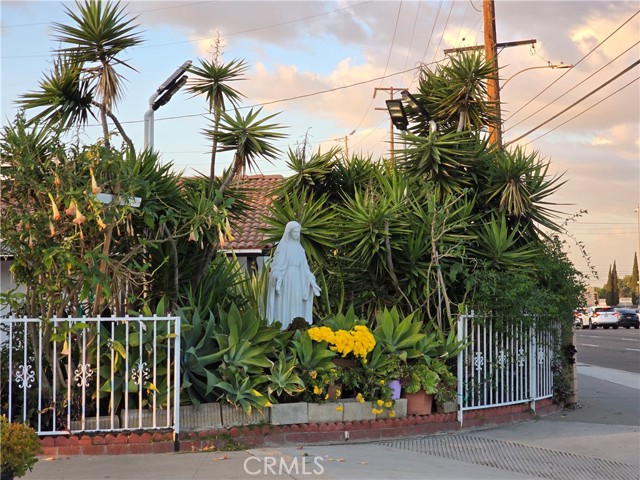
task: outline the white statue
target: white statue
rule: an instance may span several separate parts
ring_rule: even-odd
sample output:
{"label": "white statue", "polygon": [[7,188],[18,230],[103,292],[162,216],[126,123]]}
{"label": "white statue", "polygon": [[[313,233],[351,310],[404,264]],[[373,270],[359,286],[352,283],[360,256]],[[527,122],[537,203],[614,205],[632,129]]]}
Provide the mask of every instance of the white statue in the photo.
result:
{"label": "white statue", "polygon": [[291,221],[286,225],[283,237],[276,247],[273,258],[270,263],[269,282],[266,307],[266,318],[270,324],[276,321],[282,322],[282,328],[286,329],[296,317],[303,317],[308,323],[312,323],[313,295],[320,296],[320,289],[309,267],[305,252],[300,242],[301,225],[297,222]]}

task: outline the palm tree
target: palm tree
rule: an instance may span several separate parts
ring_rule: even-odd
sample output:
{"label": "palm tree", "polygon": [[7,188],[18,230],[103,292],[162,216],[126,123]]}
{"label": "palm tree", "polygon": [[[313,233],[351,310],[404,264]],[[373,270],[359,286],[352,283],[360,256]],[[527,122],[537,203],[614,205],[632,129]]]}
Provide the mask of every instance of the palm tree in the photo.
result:
{"label": "palm tree", "polygon": [[194,66],[189,69],[189,73],[195,75],[195,80],[188,86],[188,91],[194,95],[205,95],[209,106],[209,112],[214,114],[213,122],[211,156],[209,182],[206,194],[211,195],[215,176],[215,165],[218,142],[215,134],[219,127],[221,115],[225,110],[225,101],[229,101],[234,107],[238,106],[240,99],[244,96],[237,90],[228,85],[227,82],[243,80],[242,76],[248,68],[244,60],[235,59],[225,64],[220,63],[215,59],[210,61],[199,58],[200,66]]}
{"label": "palm tree", "polygon": [[123,76],[116,71],[116,64],[135,70],[118,56],[126,49],[140,44],[142,40],[137,31],[138,25],[133,23],[135,18],[128,18],[124,8],[110,2],[103,3],[99,0],[89,0],[85,3],[76,2],[78,13],[73,12],[70,7],[64,7],[73,24],[53,23],[54,39],[64,44],[72,45],[56,50],[59,56],[55,63],[52,73],[40,82],[40,90],[23,95],[20,104],[27,108],[48,107],[35,118],[46,120],[49,125],[57,123],[64,129],[72,125],[82,125],[86,123],[89,114],[96,118],[90,107],[98,107],[106,147],[110,147],[107,117],[111,119],[129,147],[134,152],[134,145],[113,113],[114,108],[123,93]]}

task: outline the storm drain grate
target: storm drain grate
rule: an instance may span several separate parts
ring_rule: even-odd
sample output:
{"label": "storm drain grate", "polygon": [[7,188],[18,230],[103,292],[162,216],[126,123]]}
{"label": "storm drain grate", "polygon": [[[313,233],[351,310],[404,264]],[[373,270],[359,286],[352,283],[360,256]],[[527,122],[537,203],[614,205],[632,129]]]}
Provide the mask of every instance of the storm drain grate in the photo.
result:
{"label": "storm drain grate", "polygon": [[466,435],[448,435],[446,436],[433,436],[422,438],[381,442],[381,445],[477,464],[554,480],[599,480],[607,478],[622,480],[638,480],[640,473],[637,466],[527,445]]}

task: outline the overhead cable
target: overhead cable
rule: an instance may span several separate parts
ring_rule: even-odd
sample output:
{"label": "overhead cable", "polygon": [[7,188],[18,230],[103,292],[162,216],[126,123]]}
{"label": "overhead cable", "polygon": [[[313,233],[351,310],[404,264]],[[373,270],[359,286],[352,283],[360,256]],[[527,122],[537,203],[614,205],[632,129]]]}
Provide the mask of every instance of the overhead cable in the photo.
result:
{"label": "overhead cable", "polygon": [[583,101],[603,88],[639,64],[640,64],[640,60],[638,60],[632,64],[621,72],[616,75],[589,93],[570,105],[553,116],[515,139],[510,141],[504,145],[505,147],[525,137],[529,134],[540,128],[564,113]]}

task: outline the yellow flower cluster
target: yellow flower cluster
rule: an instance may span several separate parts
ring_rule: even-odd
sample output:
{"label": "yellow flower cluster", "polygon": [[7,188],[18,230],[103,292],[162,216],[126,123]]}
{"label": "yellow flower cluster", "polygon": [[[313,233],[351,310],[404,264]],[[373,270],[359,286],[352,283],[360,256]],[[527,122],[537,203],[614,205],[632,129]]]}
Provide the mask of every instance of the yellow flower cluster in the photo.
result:
{"label": "yellow flower cluster", "polygon": [[372,351],[376,343],[374,337],[367,327],[362,325],[357,325],[351,330],[340,330],[334,331],[325,326],[311,328],[307,331],[311,339],[318,342],[325,341],[331,345],[330,349],[345,358],[350,352],[356,357],[365,358],[370,351]]}

